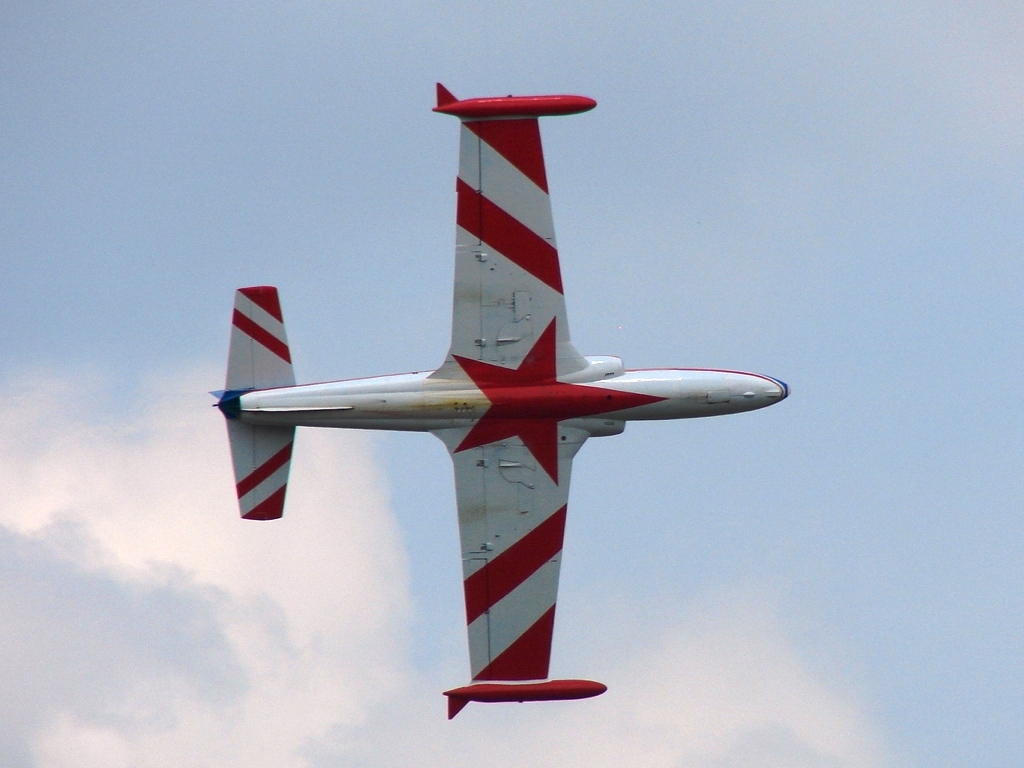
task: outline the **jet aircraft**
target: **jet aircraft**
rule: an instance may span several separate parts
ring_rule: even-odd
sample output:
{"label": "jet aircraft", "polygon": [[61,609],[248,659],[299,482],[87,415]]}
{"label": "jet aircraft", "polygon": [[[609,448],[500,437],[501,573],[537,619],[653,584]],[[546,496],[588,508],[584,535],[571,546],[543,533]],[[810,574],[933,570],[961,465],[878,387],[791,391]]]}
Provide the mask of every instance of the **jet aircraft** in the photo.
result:
{"label": "jet aircraft", "polygon": [[586,112],[596,106],[595,100],[573,95],[515,96],[459,100],[438,83],[436,112],[460,119],[453,313],[450,351],[438,370],[296,386],[277,288],[266,286],[240,288],[235,295],[225,390],[216,394],[226,420],[242,518],[265,521],[282,517],[296,426],[431,432],[445,443],[454,465],[468,638],[471,684],[445,692],[451,719],[470,701],[524,701],[583,698],[603,693],[606,686],[590,680],[548,680],[560,563],[573,458],[588,438],[618,435],[629,421],[708,417],[754,410],[782,401],[790,393],[783,381],[755,373],[691,368],[626,369],[620,357],[579,355],[570,338],[538,118]]}

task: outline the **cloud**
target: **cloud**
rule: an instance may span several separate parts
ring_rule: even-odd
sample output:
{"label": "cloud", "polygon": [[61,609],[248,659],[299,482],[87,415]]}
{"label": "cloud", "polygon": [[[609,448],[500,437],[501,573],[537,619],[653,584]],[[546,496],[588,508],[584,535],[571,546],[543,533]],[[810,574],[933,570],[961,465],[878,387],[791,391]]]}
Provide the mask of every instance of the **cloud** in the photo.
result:
{"label": "cloud", "polygon": [[359,434],[303,430],[297,442],[285,519],[261,525],[238,520],[222,423],[202,390],[217,375],[204,371],[150,380],[137,411],[105,409],[111,389],[101,381],[74,384],[40,376],[6,384],[0,436],[0,483],[6,499],[0,512],[0,648],[0,681],[6,696],[0,720],[0,757],[6,766],[162,768],[166,766],[516,765],[661,766],[668,768],[879,766],[887,761],[882,738],[849,688],[806,661],[766,597],[749,589],[712,595],[684,610],[647,610],[595,594],[582,621],[559,631],[574,647],[571,665],[609,684],[608,694],[588,702],[500,706],[472,705],[448,724],[440,691],[464,680],[465,658],[438,657],[419,670],[410,663],[407,636],[411,611],[402,543],[369,439]]}
{"label": "cloud", "polygon": [[[596,600],[590,609],[586,632],[575,632],[572,669],[584,669],[609,686],[609,692],[594,700],[536,705],[471,705],[446,727],[438,722],[437,705],[423,706],[421,692],[412,692],[407,702],[393,702],[364,732],[337,729],[335,748],[322,741],[312,763],[323,768],[350,764],[424,766],[643,766],[647,768],[779,768],[862,768],[890,765],[891,759],[881,734],[845,681],[810,663],[793,642],[792,632],[774,611],[772,597],[753,589],[715,593],[664,620],[656,606],[614,605]],[[589,646],[579,640],[583,634],[592,639]]]}
{"label": "cloud", "polygon": [[[166,573],[161,579],[127,580],[100,572],[91,572],[63,557],[47,540],[20,536],[7,529],[0,529],[0,646],[5,650],[0,665],[0,687],[4,692],[4,710],[0,722],[0,762],[5,765],[28,764],[25,739],[56,716],[76,717],[94,725],[131,731],[162,727],[175,716],[175,703],[183,698],[214,705],[230,704],[245,691],[247,680],[223,633],[214,596],[177,573]],[[81,535],[64,522],[59,535],[65,542]]]}
{"label": "cloud", "polygon": [[303,742],[340,723],[358,723],[372,704],[396,685],[402,670],[402,632],[408,615],[403,552],[369,442],[362,435],[310,432],[299,434],[285,520],[265,525],[238,520],[223,424],[203,390],[220,376],[203,372],[148,381],[137,412],[118,416],[101,407],[109,389],[95,381],[74,384],[44,377],[26,378],[7,387],[0,439],[0,482],[5,498],[0,514],[0,547],[3,551],[4,646],[11,649],[0,658],[0,678],[6,682],[1,747],[23,765],[83,765],[81,755],[97,753],[100,764],[119,754],[132,766],[302,764],[296,754]]}

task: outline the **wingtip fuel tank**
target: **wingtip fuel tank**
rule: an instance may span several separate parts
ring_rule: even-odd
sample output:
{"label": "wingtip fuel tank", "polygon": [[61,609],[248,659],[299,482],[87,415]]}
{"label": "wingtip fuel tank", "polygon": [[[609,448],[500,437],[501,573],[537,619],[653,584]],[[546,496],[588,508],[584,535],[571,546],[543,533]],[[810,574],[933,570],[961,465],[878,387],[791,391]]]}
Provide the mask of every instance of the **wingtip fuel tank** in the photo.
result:
{"label": "wingtip fuel tank", "polygon": [[498,682],[488,683],[479,683],[443,692],[448,699],[448,719],[452,719],[471,701],[486,703],[570,700],[595,697],[607,691],[607,686],[599,682],[579,679],[563,679],[539,682],[517,683]]}
{"label": "wingtip fuel tank", "polygon": [[475,119],[520,117],[529,118],[577,114],[591,110],[597,106],[597,102],[592,98],[576,95],[509,96],[501,97],[489,97],[460,100],[441,84],[437,83],[437,105],[433,111],[441,113],[454,115],[463,119]]}

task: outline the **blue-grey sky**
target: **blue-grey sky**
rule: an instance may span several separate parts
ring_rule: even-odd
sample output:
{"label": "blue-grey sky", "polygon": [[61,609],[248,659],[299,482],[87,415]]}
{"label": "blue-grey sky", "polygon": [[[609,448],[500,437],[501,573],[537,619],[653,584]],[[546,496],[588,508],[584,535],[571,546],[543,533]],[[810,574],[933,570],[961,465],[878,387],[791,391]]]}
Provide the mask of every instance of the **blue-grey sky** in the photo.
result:
{"label": "blue-grey sky", "polygon": [[[993,766],[1012,764],[1024,740],[1022,416],[1011,385],[1022,377],[1024,282],[1024,11],[1009,3],[536,3],[75,3],[41,2],[0,8],[0,603],[0,763],[12,766],[314,765],[555,765],[584,754],[591,764],[689,766]],[[320,380],[436,367],[446,351],[450,318],[457,121],[431,113],[436,79],[460,96],[578,92],[599,101],[593,113],[541,123],[574,342],[586,354],[620,354],[628,366],[710,366],[758,371],[788,381],[794,395],[773,409],[721,419],[630,426],[622,437],[589,441],[575,462],[552,674],[604,680],[611,690],[593,703],[471,708],[447,724],[439,691],[467,678],[451,465],[441,444],[427,435],[301,435],[285,521],[256,529],[236,519],[226,443],[205,390],[221,387],[233,288],[254,283],[279,285],[298,378]]]}

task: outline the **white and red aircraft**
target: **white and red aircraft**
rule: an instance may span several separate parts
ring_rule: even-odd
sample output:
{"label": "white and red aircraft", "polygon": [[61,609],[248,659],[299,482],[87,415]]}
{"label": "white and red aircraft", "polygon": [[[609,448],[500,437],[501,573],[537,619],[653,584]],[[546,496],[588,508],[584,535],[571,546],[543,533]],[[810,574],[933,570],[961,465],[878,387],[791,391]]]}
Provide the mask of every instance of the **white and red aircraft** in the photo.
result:
{"label": "white and red aircraft", "polygon": [[583,698],[604,692],[605,685],[587,680],[547,680],[572,460],[587,438],[621,434],[627,421],[703,417],[750,411],[779,402],[789,394],[785,383],[767,376],[733,371],[683,368],[627,370],[618,357],[580,355],[571,343],[537,118],[580,113],[597,106],[591,98],[569,95],[457,99],[438,83],[436,111],[461,119],[457,199],[453,321],[450,351],[438,370],[296,386],[277,290],[267,286],[240,288],[235,297],[226,384],[218,403],[227,423],[242,518],[268,521],[282,516],[295,426],[419,431],[433,433],[446,444],[454,464],[472,684],[446,692],[450,719],[470,701],[515,701]]}

